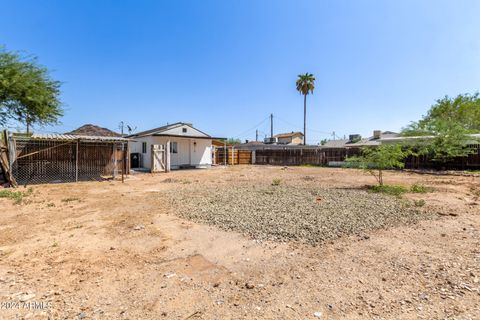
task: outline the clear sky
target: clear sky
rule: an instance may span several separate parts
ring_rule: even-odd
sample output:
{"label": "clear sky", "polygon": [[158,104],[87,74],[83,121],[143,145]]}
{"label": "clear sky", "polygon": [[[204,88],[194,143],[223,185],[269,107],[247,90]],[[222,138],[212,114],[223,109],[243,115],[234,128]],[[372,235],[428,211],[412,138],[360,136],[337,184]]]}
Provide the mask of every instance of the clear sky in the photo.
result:
{"label": "clear sky", "polygon": [[436,99],[448,95],[477,92],[480,87],[480,0],[339,0],[285,1],[276,0],[128,1],[0,1],[0,42],[9,50],[21,50],[38,56],[40,63],[52,70],[52,76],[63,82],[62,101],[66,104],[62,125],[36,129],[45,132],[65,132],[89,122],[118,131],[118,122],[123,121],[141,130],[179,121],[191,122],[200,129],[214,136],[254,139],[257,124],[262,136],[269,133],[268,114],[274,113],[274,133],[303,129],[303,98],[295,91],[295,80],[299,73],[312,72],[317,78],[315,93],[307,99],[307,132],[310,143],[316,143],[333,131],[339,136],[357,133],[367,136],[375,129],[395,131],[424,114]]}

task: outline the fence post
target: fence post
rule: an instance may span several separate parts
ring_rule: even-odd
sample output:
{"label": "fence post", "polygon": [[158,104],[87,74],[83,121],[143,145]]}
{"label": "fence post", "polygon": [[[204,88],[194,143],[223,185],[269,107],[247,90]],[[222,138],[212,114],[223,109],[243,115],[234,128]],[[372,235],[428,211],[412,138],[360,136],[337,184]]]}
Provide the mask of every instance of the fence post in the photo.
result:
{"label": "fence post", "polygon": [[127,147],[123,144],[122,143],[122,148],[123,154],[122,152],[123,157],[122,162],[122,183],[124,183],[124,176],[126,173],[127,163],[126,158],[127,160]]}
{"label": "fence post", "polygon": [[165,151],[165,172],[170,172],[171,168],[170,160],[170,141],[169,139],[166,143],[166,147],[164,153]]}
{"label": "fence post", "polygon": [[228,165],[227,164],[227,154],[226,141],[224,141],[224,149],[223,156],[224,160],[223,158],[224,166]]}
{"label": "fence post", "polygon": [[116,178],[117,170],[117,164],[116,149],[116,145],[117,144],[113,143],[113,151],[114,157],[113,161],[114,163],[113,176],[114,180]]}
{"label": "fence post", "polygon": [[76,154],[75,158],[76,162],[75,167],[75,181],[78,182],[78,178],[79,164],[78,158],[79,152],[79,140],[77,140],[76,143]]}
{"label": "fence post", "polygon": [[234,150],[234,146],[232,146],[232,158],[231,156],[232,160],[232,167],[234,164],[234,152],[235,154]]}

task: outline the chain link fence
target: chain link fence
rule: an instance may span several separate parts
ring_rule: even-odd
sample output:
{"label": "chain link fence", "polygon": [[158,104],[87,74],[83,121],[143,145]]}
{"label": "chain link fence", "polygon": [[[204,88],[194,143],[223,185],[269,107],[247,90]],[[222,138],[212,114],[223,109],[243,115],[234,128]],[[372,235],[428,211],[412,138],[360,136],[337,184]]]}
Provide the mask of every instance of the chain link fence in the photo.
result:
{"label": "chain link fence", "polygon": [[14,150],[10,150],[15,154],[12,165],[12,172],[18,184],[29,184],[63,182],[70,182],[92,180],[100,180],[113,177],[120,173],[125,172],[126,164],[124,164],[127,150],[126,143],[89,141],[68,141],[46,140],[22,139],[15,139],[12,145]]}

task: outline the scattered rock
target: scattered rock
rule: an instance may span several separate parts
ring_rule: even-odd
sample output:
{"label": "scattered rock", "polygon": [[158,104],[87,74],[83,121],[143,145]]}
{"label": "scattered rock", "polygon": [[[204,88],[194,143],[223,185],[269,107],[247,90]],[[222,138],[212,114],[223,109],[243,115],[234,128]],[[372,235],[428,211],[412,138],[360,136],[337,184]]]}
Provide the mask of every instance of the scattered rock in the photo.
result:
{"label": "scattered rock", "polygon": [[253,284],[249,282],[248,281],[245,285],[246,288],[249,289],[253,289],[255,287],[254,284]]}
{"label": "scattered rock", "polygon": [[318,312],[314,312],[313,316],[314,314],[314,318],[315,317],[319,319],[322,317],[322,312],[316,311]]}
{"label": "scattered rock", "polygon": [[176,276],[176,273],[172,273],[174,272],[170,273],[164,274],[164,277],[168,278],[168,279]]}
{"label": "scattered rock", "polygon": [[143,225],[136,225],[133,229],[137,231],[140,230],[144,229],[146,227]]}
{"label": "scattered rock", "polygon": [[19,301],[21,302],[25,302],[34,298],[35,298],[36,295],[32,293],[28,294],[29,293],[25,294],[24,294],[20,296]]}

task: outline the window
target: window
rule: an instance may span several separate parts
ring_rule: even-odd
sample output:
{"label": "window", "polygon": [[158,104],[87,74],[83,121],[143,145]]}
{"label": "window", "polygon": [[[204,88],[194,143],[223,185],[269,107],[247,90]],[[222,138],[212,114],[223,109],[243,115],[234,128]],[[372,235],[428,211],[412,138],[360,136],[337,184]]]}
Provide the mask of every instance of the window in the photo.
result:
{"label": "window", "polygon": [[142,152],[143,154],[147,153],[147,144],[146,142],[142,142]]}
{"label": "window", "polygon": [[182,132],[185,133],[187,132],[187,128],[182,128]]}
{"label": "window", "polygon": [[171,142],[170,145],[170,153],[174,153],[174,154],[178,153],[177,144],[177,142]]}

